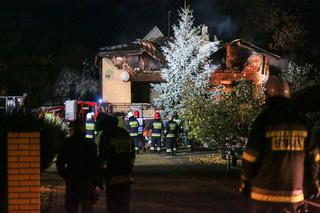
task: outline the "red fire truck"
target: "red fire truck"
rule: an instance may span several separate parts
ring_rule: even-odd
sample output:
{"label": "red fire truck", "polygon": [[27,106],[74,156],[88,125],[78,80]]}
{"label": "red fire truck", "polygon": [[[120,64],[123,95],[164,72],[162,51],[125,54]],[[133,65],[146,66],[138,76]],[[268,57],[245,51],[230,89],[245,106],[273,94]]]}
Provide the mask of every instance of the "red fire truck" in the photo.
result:
{"label": "red fire truck", "polygon": [[77,119],[81,119],[85,122],[86,115],[89,111],[94,113],[94,120],[96,120],[98,113],[98,106],[97,102],[86,101],[78,100],[67,100],[64,105],[57,106],[41,107],[41,112],[42,112],[47,115],[52,116],[58,117],[65,120],[67,122],[72,122],[76,120]]}

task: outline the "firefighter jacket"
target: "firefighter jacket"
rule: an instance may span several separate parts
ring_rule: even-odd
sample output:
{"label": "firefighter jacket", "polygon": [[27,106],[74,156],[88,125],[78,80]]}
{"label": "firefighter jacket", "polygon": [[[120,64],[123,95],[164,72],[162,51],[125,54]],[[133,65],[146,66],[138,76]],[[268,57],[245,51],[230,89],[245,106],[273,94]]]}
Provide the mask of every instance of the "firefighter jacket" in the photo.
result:
{"label": "firefighter jacket", "polygon": [[93,119],[86,119],[85,123],[85,127],[86,135],[85,137],[90,139],[94,139],[95,137],[96,131],[95,127],[95,123]]}
{"label": "firefighter jacket", "polygon": [[134,137],[137,136],[138,136],[138,131],[139,123],[135,117],[134,116],[130,116],[128,121],[127,124],[130,136]]}
{"label": "firefighter jacket", "polygon": [[154,137],[161,137],[162,131],[163,133],[164,126],[161,119],[155,119],[153,120],[152,120],[150,125],[151,127],[151,136]]}
{"label": "firefighter jacket", "polygon": [[297,203],[304,200],[303,186],[304,180],[304,171],[309,172],[306,176],[310,178],[310,182],[316,188],[318,184],[317,180],[319,156],[315,141],[311,140],[311,135],[307,127],[303,116],[294,110],[289,99],[278,97],[272,97],[267,102],[267,107],[256,119],[253,124],[249,135],[249,139],[242,157],[242,164],[241,183],[240,190],[245,186],[251,186],[251,191],[250,193],[251,199],[264,202]]}
{"label": "firefighter jacket", "polygon": [[173,120],[169,120],[166,124],[165,126],[164,133],[167,139],[168,138],[176,138],[179,132],[179,128],[178,124],[174,121]]}
{"label": "firefighter jacket", "polygon": [[101,140],[99,146],[100,151],[99,155],[100,169],[105,162],[106,164],[106,170],[104,174],[105,180],[107,185],[110,185],[124,183],[129,183],[133,182],[132,171],[134,165],[135,155],[133,140],[125,129],[118,127],[113,127],[112,131],[104,132],[101,137]]}

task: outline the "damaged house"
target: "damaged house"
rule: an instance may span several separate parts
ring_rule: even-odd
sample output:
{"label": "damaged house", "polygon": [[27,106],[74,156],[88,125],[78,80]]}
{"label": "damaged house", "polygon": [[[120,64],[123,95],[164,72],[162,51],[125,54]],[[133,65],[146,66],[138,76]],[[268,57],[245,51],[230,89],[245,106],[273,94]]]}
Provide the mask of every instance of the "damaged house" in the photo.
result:
{"label": "damaged house", "polygon": [[211,56],[212,59],[212,63],[219,65],[219,66],[214,72],[210,80],[210,83],[213,87],[219,85],[223,85],[226,91],[230,90],[235,83],[237,81],[241,79],[251,80],[255,85],[260,85],[267,79],[270,74],[273,75],[279,74],[282,70],[287,69],[287,60],[283,59],[279,56],[258,47],[254,45],[249,42],[239,39],[238,39],[226,44]]}
{"label": "damaged house", "polygon": [[[101,60],[101,80],[102,98],[114,106],[121,105],[125,105],[130,106],[120,111],[127,111],[131,110],[133,105],[137,106],[143,104],[152,106],[153,101],[157,94],[150,85],[153,83],[158,83],[162,81],[160,71],[166,61],[161,51],[161,45],[165,39],[161,31],[156,27],[142,39],[137,40],[131,43],[100,48],[98,55]],[[287,61],[277,55],[262,49],[244,40],[238,39],[224,45],[210,57],[212,64],[219,65],[214,71],[210,81],[211,86],[223,85],[227,92],[237,80],[244,79],[251,80],[254,84],[258,85],[264,82],[270,74],[276,74],[287,67]],[[209,42],[209,35],[207,39]]]}

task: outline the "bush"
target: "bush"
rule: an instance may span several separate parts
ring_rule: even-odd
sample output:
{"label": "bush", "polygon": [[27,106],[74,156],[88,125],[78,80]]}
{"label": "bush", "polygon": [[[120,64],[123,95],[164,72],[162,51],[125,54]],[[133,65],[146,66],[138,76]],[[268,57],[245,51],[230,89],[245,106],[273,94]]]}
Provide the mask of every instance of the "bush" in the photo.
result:
{"label": "bush", "polygon": [[242,80],[237,83],[237,84],[231,91],[221,96],[219,100],[213,100],[200,96],[192,96],[192,98],[185,100],[187,108],[183,113],[182,117],[184,118],[190,128],[190,136],[203,144],[207,144],[211,147],[218,149],[225,149],[226,144],[232,144],[236,141],[240,142],[245,141],[250,126],[255,118],[261,110],[263,101],[264,100],[260,89],[255,88],[250,81]]}
{"label": "bush", "polygon": [[[40,131],[41,139],[41,171],[45,170],[49,166],[57,152],[59,147],[61,143],[65,137],[66,133],[66,126],[62,123],[59,122],[54,119],[51,120],[46,118],[37,118],[37,116],[32,113],[15,112],[10,114],[0,114],[0,123],[1,135],[5,135],[9,131],[15,132],[19,132],[21,131],[25,132],[36,131]],[[4,138],[6,137],[0,137],[0,143],[5,143]]]}

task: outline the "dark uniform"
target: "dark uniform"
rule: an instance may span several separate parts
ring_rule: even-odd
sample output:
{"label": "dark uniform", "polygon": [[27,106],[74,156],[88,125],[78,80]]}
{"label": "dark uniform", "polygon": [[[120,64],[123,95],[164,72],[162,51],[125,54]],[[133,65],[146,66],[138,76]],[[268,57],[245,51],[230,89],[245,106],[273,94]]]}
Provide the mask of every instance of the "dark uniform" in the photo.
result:
{"label": "dark uniform", "polygon": [[145,150],[145,143],[143,135],[143,133],[145,126],[145,120],[144,122],[143,118],[137,117],[139,118],[136,118],[139,124],[138,129],[138,141],[139,145],[143,150],[144,152]]}
{"label": "dark uniform", "polygon": [[160,153],[161,149],[161,140],[162,134],[164,127],[163,123],[161,119],[155,119],[150,122],[151,127],[151,149],[150,147],[151,152],[155,152],[155,146],[158,153]]}
{"label": "dark uniform", "polygon": [[101,137],[99,158],[100,166],[101,168],[106,163],[106,169],[104,173],[105,182],[106,186],[107,206],[108,212],[112,213],[116,212],[117,213],[129,212],[130,190],[131,183],[133,182],[132,170],[134,165],[135,154],[134,149],[133,142],[130,136],[126,130],[117,126],[117,119],[113,117],[106,118],[106,127],[111,131],[104,132]]}
{"label": "dark uniform", "polygon": [[127,124],[129,133],[132,138],[134,141],[134,146],[136,153],[139,153],[139,144],[138,131],[139,123],[135,117],[134,116],[130,116],[132,117],[129,117]]}
{"label": "dark uniform", "polygon": [[177,148],[177,142],[176,142],[179,129],[178,129],[179,127],[177,123],[171,119],[166,123],[164,131],[166,142],[166,154],[174,156],[176,154]]}
{"label": "dark uniform", "polygon": [[65,208],[68,213],[74,213],[78,212],[80,205],[83,213],[88,213],[92,212],[93,205],[96,200],[95,188],[99,181],[98,171],[97,148],[96,144],[92,140],[86,139],[84,133],[75,131],[74,135],[64,141],[61,147],[57,158],[56,165],[59,175],[65,180],[66,184],[65,204]]}
{"label": "dark uniform", "polygon": [[247,145],[242,157],[242,163],[243,167],[241,175],[241,182],[240,191],[250,196],[252,200],[251,207],[253,212],[295,212],[302,207],[304,199],[303,187],[304,179],[304,170],[309,173],[305,176],[310,178],[311,187],[316,190],[318,186],[318,179],[317,181],[319,155],[314,141],[310,139],[310,134],[308,130],[303,116],[299,115],[291,106],[291,101],[287,98],[278,96],[280,97],[272,97],[267,100],[267,107],[254,121]]}

